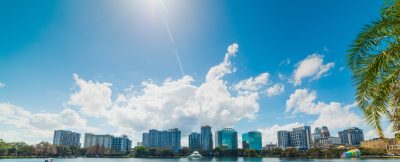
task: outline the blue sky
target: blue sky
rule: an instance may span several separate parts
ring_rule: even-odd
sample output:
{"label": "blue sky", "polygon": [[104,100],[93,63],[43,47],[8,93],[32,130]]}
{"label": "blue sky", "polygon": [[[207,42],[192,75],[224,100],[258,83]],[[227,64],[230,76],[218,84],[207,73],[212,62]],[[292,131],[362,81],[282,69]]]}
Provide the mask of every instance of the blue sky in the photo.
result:
{"label": "blue sky", "polygon": [[[0,86],[0,101],[5,120],[25,119],[19,124],[8,122],[0,124],[0,137],[11,141],[24,140],[31,143],[51,139],[53,129],[70,129],[83,133],[89,131],[99,133],[128,134],[138,142],[141,132],[151,126],[160,128],[178,127],[187,122],[183,132],[198,131],[199,124],[209,124],[215,128],[232,126],[240,132],[255,130],[263,131],[264,144],[275,141],[273,135],[277,129],[287,129],[300,125],[317,125],[323,122],[328,113],[319,109],[332,109],[351,116],[342,121],[361,127],[372,136],[369,128],[360,121],[362,114],[354,105],[354,91],[351,80],[351,74],[346,65],[346,51],[354,38],[364,25],[378,18],[382,1],[345,0],[265,1],[213,1],[209,0],[195,1],[173,0],[158,1],[120,0],[111,1],[99,0],[80,1],[76,0],[25,0],[21,1],[3,0],[0,4]],[[221,83],[207,81],[206,76],[219,64],[233,73],[222,72],[224,78],[217,78]],[[242,81],[259,75],[262,83],[252,80],[247,82],[257,84],[255,90],[250,87],[234,89]],[[154,104],[142,98],[160,98],[160,110],[144,106]],[[198,106],[209,112],[208,117],[189,112]],[[163,122],[159,125],[143,121],[152,119],[140,113],[155,112],[154,121]],[[266,90],[277,84],[284,89],[269,96]],[[227,52],[227,48],[234,43],[238,43],[238,52]],[[332,132],[347,128],[342,124],[332,125]],[[170,92],[166,83],[177,81],[172,88],[183,90]],[[143,82],[158,89],[147,93]],[[232,119],[217,118],[225,112],[232,115]],[[229,58],[228,65],[222,65],[226,51]],[[295,86],[296,69],[301,82]],[[57,117],[65,117],[67,121],[57,121]],[[234,98],[220,99],[224,94]],[[177,60],[179,56],[182,70]],[[16,137],[28,133],[32,135]],[[224,88],[229,92],[218,91]]]}

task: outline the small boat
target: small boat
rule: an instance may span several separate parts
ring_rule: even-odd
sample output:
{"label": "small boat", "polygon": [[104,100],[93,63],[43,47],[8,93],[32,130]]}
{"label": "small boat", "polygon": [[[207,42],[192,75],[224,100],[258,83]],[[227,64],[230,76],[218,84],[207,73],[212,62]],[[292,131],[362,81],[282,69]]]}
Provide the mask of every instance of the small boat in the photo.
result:
{"label": "small boat", "polygon": [[49,158],[45,159],[45,161],[43,162],[53,162],[53,158]]}
{"label": "small boat", "polygon": [[189,159],[200,159],[204,158],[198,151],[194,151],[191,155],[188,156]]}

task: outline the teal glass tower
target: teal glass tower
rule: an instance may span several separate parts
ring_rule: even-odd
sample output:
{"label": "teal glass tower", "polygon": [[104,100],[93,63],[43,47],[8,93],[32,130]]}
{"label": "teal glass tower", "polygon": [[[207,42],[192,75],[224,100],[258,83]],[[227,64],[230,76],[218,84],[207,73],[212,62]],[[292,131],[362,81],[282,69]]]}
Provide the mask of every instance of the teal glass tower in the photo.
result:
{"label": "teal glass tower", "polygon": [[243,149],[249,149],[262,150],[262,136],[261,132],[256,131],[253,131],[249,132],[242,134],[242,143]]}
{"label": "teal glass tower", "polygon": [[226,147],[228,149],[233,150],[237,150],[238,148],[238,144],[237,133],[234,129],[230,128],[225,128],[217,132],[217,146],[220,147]]}

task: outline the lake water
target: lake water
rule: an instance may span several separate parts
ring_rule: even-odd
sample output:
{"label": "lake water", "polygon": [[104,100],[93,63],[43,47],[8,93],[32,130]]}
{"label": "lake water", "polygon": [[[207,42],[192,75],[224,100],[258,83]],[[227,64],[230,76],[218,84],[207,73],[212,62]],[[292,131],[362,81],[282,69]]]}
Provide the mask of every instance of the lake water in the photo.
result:
{"label": "lake water", "polygon": [[[196,161],[204,162],[208,161],[215,162],[299,162],[303,161],[310,162],[399,162],[400,159],[294,159],[272,158],[213,158],[197,160],[190,160],[186,158],[129,158],[125,159],[113,158],[73,158],[69,159],[54,159],[54,162],[198,162]],[[44,162],[44,159],[0,159],[0,162]]]}

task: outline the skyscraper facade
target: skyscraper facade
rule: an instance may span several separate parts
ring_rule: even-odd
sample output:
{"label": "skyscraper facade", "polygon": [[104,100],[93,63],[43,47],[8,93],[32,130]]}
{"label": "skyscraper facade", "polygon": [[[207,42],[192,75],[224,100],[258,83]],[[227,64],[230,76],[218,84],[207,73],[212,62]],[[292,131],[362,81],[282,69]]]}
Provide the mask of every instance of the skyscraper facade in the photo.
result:
{"label": "skyscraper facade", "polygon": [[[149,147],[160,147],[158,146],[162,144],[159,144],[158,140],[159,141],[158,135],[159,137],[159,131],[155,129],[150,129],[152,130],[149,130],[148,136],[148,140],[147,142]],[[146,143],[145,141],[144,143]]]}
{"label": "skyscraper facade", "polygon": [[149,138],[149,133],[143,133],[142,138],[142,146],[149,146],[148,140],[149,142],[148,136]]}
{"label": "skyscraper facade", "polygon": [[149,133],[144,133],[142,138],[144,146],[151,147],[170,148],[174,150],[174,151],[178,151],[180,149],[181,145],[181,131],[177,128],[173,128],[175,129],[172,129],[161,131],[154,129],[149,130]]}
{"label": "skyscraper facade", "polygon": [[201,149],[207,151],[209,151],[213,149],[213,141],[211,127],[207,125],[206,126],[202,126],[201,129]]}
{"label": "skyscraper facade", "polygon": [[197,150],[201,149],[201,134],[196,132],[192,132],[189,136],[189,148],[192,150]]}
{"label": "skyscraper facade", "polygon": [[238,145],[237,132],[232,128],[225,128],[217,132],[217,146],[220,147],[226,147],[227,149],[236,150],[238,149]]}
{"label": "skyscraper facade", "polygon": [[125,153],[129,152],[132,146],[132,141],[125,135],[120,136],[122,137],[114,137],[112,138],[111,147],[114,152],[119,153]]}
{"label": "skyscraper facade", "polygon": [[261,132],[256,131],[252,131],[247,133],[242,134],[242,143],[243,149],[249,149],[262,150],[262,137]]}
{"label": "skyscraper facade", "polygon": [[304,127],[295,128],[294,127],[292,131],[278,131],[277,135],[278,137],[278,146],[284,148],[291,147],[295,147],[299,149],[309,149],[311,146],[311,130],[310,126],[302,126]]}
{"label": "skyscraper facade", "polygon": [[311,130],[310,126],[302,126],[304,127],[294,128],[290,134],[289,133],[290,137],[291,146],[294,147],[301,149],[309,149],[311,146]]}
{"label": "skyscraper facade", "polygon": [[361,141],[364,141],[364,137],[363,132],[361,129],[354,127],[347,129],[339,132],[339,137],[341,141],[342,144],[353,146],[356,145],[360,145]]}
{"label": "skyscraper facade", "polygon": [[284,130],[280,131],[278,131],[277,134],[278,143],[278,147],[285,148],[290,147],[290,141],[289,132]]}
{"label": "skyscraper facade", "polygon": [[70,147],[79,147],[80,145],[80,134],[78,133],[66,130],[55,130],[54,132],[53,143],[54,145]]}
{"label": "skyscraper facade", "polygon": [[85,133],[84,146],[84,148],[94,147],[95,146],[99,146],[103,147],[107,149],[111,149],[112,142],[113,136],[111,135],[97,135],[90,133]]}
{"label": "skyscraper facade", "polygon": [[321,137],[324,138],[330,137],[330,133],[327,127],[325,126],[324,125],[321,129]]}
{"label": "skyscraper facade", "polygon": [[312,143],[316,144],[320,142],[318,141],[322,138],[321,133],[321,129],[318,127],[317,126],[314,130],[314,133],[312,135]]}

